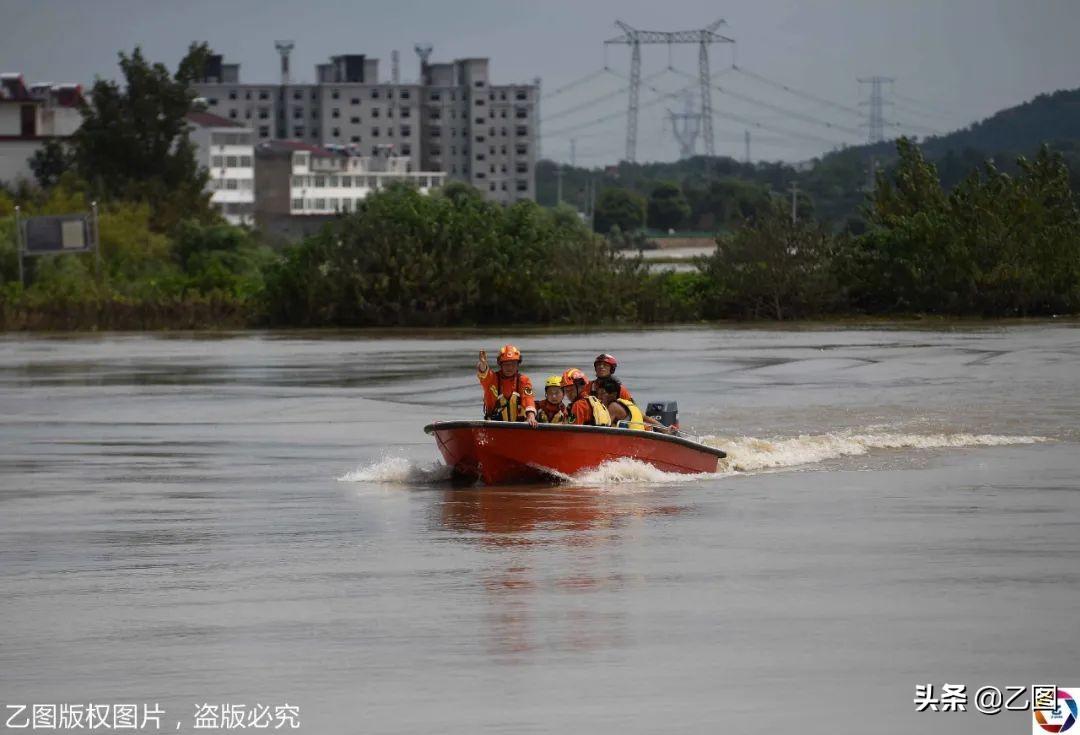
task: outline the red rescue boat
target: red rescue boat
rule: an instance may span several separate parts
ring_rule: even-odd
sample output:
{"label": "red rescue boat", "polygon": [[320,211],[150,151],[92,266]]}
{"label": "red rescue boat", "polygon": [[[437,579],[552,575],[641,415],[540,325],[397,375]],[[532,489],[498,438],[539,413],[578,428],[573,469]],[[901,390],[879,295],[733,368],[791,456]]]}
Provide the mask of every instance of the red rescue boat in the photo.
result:
{"label": "red rescue boat", "polygon": [[425,432],[434,436],[441,453],[458,478],[473,481],[481,478],[487,485],[543,481],[558,481],[583,470],[595,468],[606,462],[626,458],[642,461],[666,472],[693,474],[717,472],[717,460],[727,457],[725,452],[676,435],[619,428],[554,424],[542,424],[534,428],[522,423],[477,420],[469,421],[436,422],[425,427]]}

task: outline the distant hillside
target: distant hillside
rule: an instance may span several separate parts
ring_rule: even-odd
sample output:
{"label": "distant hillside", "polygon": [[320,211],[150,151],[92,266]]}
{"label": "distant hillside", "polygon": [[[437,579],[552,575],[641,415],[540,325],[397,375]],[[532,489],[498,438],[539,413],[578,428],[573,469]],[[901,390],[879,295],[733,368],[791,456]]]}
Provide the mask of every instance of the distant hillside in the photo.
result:
{"label": "distant hillside", "polygon": [[[793,181],[810,197],[808,205],[816,216],[837,226],[858,215],[871,181],[870,162],[888,169],[897,158],[894,141],[873,145],[853,146],[824,155],[808,168],[779,163],[745,164],[726,157],[710,158],[700,156],[669,163],[630,164],[622,163],[601,169],[563,167],[563,200],[583,211],[587,208],[588,181],[591,177],[598,192],[610,187],[624,187],[647,195],[659,181],[672,181],[682,186],[693,211],[685,226],[689,229],[708,229],[721,226],[752,209],[761,192],[781,195]],[[927,157],[937,165],[944,186],[952,187],[991,157],[1003,170],[1013,169],[1018,155],[1032,155],[1045,143],[1064,156],[1073,174],[1074,191],[1080,192],[1080,88],[1039,95],[1028,102],[1006,109],[964,129],[918,141]],[[544,160],[537,166],[537,191],[539,203],[550,206],[556,202],[556,164]]]}

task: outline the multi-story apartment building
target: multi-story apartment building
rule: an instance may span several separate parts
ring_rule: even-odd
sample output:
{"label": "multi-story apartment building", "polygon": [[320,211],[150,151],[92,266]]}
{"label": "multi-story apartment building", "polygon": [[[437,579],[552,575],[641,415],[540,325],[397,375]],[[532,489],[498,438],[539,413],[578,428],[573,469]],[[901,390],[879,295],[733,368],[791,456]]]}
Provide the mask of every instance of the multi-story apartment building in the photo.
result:
{"label": "multi-story apartment building", "polygon": [[208,187],[212,193],[211,202],[219,208],[226,220],[233,224],[253,224],[255,203],[255,180],[254,137],[252,129],[238,122],[205,112],[191,112],[186,117],[192,128],[190,138],[196,149],[195,153],[198,164],[209,171]]}
{"label": "multi-story apartment building", "polygon": [[22,76],[17,73],[0,74],[0,182],[13,183],[20,179],[33,180],[33,174],[29,167],[30,158],[50,139],[64,139],[76,132],[83,121],[79,109],[83,101],[81,86],[76,84],[25,84]]}
{"label": "multi-story apartment building", "polygon": [[225,64],[220,56],[212,59],[201,82],[194,86],[213,114],[253,127],[257,140],[293,140],[319,146],[349,146],[362,155],[374,155],[390,146],[396,155],[408,157],[425,171],[443,171],[449,178],[472,183],[492,200],[505,203],[535,197],[534,177],[536,157],[538,88],[534,84],[490,85],[488,59],[462,59],[450,63],[422,64],[419,83],[380,82],[378,60],[361,55],[340,55],[316,66],[316,83],[294,84],[285,75],[277,85],[240,83],[239,64]]}

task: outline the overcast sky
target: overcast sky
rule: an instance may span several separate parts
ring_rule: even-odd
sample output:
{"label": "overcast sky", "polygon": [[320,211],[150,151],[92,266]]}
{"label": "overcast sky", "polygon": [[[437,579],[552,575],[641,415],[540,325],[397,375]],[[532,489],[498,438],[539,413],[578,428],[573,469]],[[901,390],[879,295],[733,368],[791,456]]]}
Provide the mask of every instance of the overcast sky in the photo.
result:
{"label": "overcast sky", "polygon": [[[862,143],[867,133],[856,113],[870,91],[855,79],[876,74],[896,78],[886,120],[916,133],[951,130],[1043,92],[1080,86],[1080,0],[736,0],[726,3],[685,0],[635,4],[620,0],[449,0],[437,2],[308,0],[288,2],[269,0],[0,0],[0,72],[22,72],[29,81],[92,82],[95,77],[116,77],[116,51],[140,45],[148,57],[174,66],[192,40],[205,40],[229,61],[241,63],[241,81],[270,83],[278,78],[274,39],[294,39],[293,74],[297,81],[312,81],[315,64],[339,53],[361,53],[380,58],[382,79],[389,79],[391,49],[400,50],[403,80],[416,78],[418,63],[412,46],[421,40],[434,44],[433,60],[489,56],[493,83],[525,82],[540,77],[545,94],[541,111],[544,155],[567,161],[573,137],[578,164],[615,163],[624,152],[626,94],[620,94],[629,66],[629,48],[613,45],[605,56],[611,70],[563,93],[561,87],[605,66],[604,40],[617,35],[616,17],[643,30],[678,30],[702,27],[721,17],[728,23],[720,32],[737,40],[734,47],[712,47],[713,93],[713,109],[742,119],[715,118],[717,152],[742,158],[744,130],[750,127],[753,159],[801,160],[824,152],[835,143]],[[676,47],[669,58],[676,72],[668,71],[669,49],[661,45],[643,47],[643,75],[650,85],[642,88],[638,160],[672,160],[678,151],[665,110],[680,110],[684,102],[661,96],[685,88],[697,72],[697,47]],[[742,69],[803,93],[798,96],[745,73],[729,70],[734,58]]]}

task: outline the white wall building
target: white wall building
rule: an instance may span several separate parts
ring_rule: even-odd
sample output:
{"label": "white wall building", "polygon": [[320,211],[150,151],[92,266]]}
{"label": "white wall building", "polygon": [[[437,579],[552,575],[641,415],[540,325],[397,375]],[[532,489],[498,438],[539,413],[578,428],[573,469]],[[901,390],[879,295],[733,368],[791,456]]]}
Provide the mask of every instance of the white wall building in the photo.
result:
{"label": "white wall building", "polygon": [[393,155],[392,146],[388,146],[377,156],[362,156],[348,147],[325,148],[293,141],[270,141],[259,145],[256,152],[260,213],[281,216],[329,215],[355,210],[367,196],[394,183],[402,183],[415,187],[424,194],[443,185],[448,175],[440,171],[412,171],[409,157]]}
{"label": "white wall building", "polygon": [[200,166],[207,168],[210,176],[208,187],[212,191],[211,202],[219,208],[226,220],[235,225],[251,225],[254,221],[255,199],[255,159],[253,130],[236,122],[206,112],[192,112],[186,117],[193,128],[190,137],[196,148],[196,159]]}
{"label": "white wall building", "polygon": [[0,182],[12,184],[22,179],[32,181],[34,177],[29,165],[30,158],[49,140],[67,138],[78,129],[82,121],[79,107],[83,101],[81,86],[76,84],[54,84],[46,83],[26,85],[21,75],[16,73],[0,74]]}

